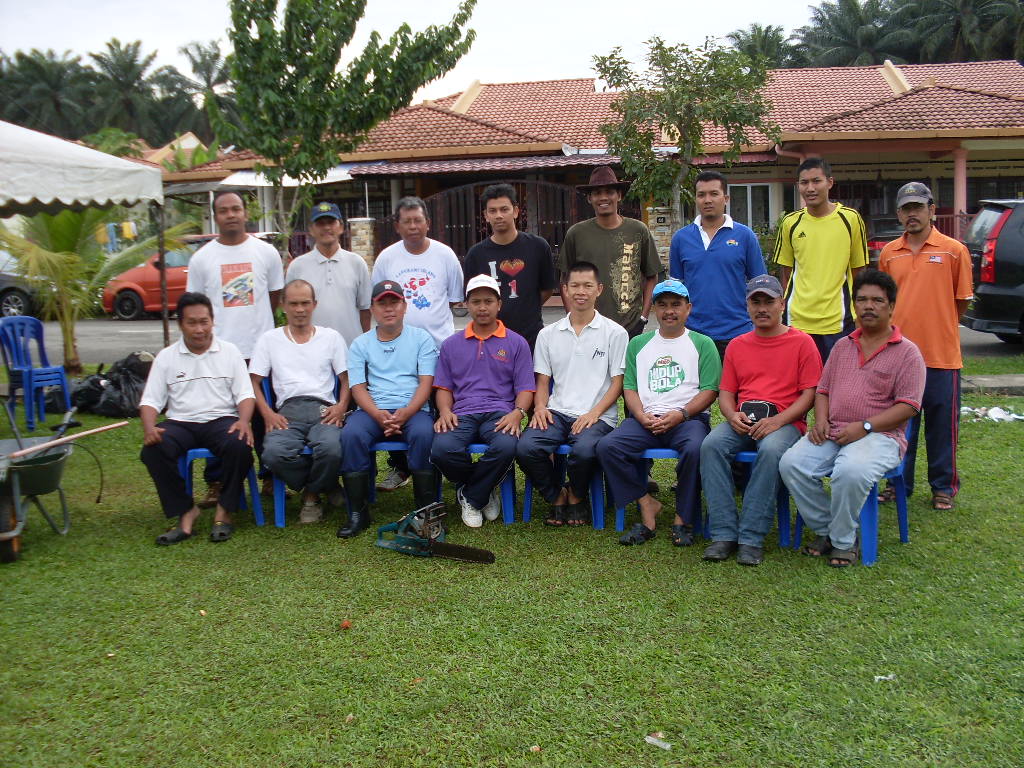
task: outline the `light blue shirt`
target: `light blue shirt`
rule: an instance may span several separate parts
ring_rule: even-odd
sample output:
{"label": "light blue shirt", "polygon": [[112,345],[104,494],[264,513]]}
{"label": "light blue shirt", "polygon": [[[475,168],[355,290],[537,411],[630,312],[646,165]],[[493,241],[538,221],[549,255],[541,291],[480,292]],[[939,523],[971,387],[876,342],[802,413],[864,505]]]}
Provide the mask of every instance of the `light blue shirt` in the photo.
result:
{"label": "light blue shirt", "polygon": [[[419,376],[434,375],[439,353],[430,333],[416,326],[404,325],[402,333],[395,339],[385,342],[379,340],[376,328],[359,336],[353,342],[348,353],[349,386],[366,384],[370,395],[378,408],[385,410],[392,410],[407,406],[419,385]],[[429,400],[422,409],[429,408]]]}

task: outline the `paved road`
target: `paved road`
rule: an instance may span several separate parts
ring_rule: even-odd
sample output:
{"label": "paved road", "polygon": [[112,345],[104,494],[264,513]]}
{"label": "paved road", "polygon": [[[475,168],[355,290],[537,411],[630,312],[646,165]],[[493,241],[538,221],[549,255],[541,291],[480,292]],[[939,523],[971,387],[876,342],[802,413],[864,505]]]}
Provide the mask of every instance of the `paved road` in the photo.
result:
{"label": "paved road", "polygon": [[[155,353],[162,348],[162,328],[160,320],[119,321],[106,318],[97,318],[80,321],[77,326],[79,354],[85,364],[110,363],[136,350],[147,350]],[[976,332],[961,326],[961,341],[964,354],[974,356],[1010,356],[1024,353],[1024,346],[1003,343],[991,334]],[[52,362],[63,361],[59,328],[55,322],[47,322],[46,327],[46,346]],[[545,323],[550,323],[562,316],[562,310],[555,308],[544,308]],[[467,318],[456,318],[456,326],[464,329]],[[172,320],[171,337],[173,341],[177,336],[177,325]]]}

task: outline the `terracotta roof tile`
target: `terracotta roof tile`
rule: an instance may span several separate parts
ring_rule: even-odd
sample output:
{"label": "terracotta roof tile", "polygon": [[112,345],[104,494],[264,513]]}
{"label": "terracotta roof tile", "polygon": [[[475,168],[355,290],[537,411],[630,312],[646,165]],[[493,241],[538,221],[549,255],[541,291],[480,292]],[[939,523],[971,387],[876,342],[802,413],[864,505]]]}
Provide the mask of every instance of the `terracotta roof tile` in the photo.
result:
{"label": "terracotta roof tile", "polygon": [[352,166],[348,172],[353,176],[363,176],[413,174],[434,174],[537,169],[578,166],[596,166],[618,162],[619,158],[601,154],[574,154],[569,156],[561,155],[491,158],[475,158],[378,163]]}
{"label": "terracotta roof tile", "polygon": [[188,169],[190,171],[211,171],[222,170],[226,172],[231,172],[228,164],[243,161],[256,161],[262,159],[259,154],[251,150],[238,150],[227,153],[216,159],[198,166]]}

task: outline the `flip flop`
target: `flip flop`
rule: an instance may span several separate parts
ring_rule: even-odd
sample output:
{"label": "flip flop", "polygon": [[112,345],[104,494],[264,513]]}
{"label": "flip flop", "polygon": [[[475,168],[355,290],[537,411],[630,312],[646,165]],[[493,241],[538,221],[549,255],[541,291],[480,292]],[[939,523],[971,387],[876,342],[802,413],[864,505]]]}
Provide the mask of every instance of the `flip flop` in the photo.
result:
{"label": "flip flop", "polygon": [[693,527],[681,524],[673,524],[671,527],[671,539],[673,546],[680,547],[685,547],[692,546],[695,542],[695,535]]}
{"label": "flip flop", "polygon": [[567,504],[567,519],[566,524],[570,527],[582,527],[590,524],[589,515],[589,510],[586,501],[581,501],[575,504]]}
{"label": "flip flop", "polygon": [[933,493],[931,505],[933,510],[938,511],[951,511],[953,508],[953,498],[948,494],[938,492],[940,493]]}
{"label": "flip flop", "polygon": [[186,533],[179,527],[175,527],[156,537],[156,544],[160,546],[169,546],[186,540],[192,537],[194,533]]}
{"label": "flip flop", "polygon": [[878,503],[893,503],[896,499],[896,490],[894,486],[889,485],[878,493]]}
{"label": "flip flop", "polygon": [[818,536],[812,543],[801,548],[800,552],[804,555],[814,557],[823,557],[829,554],[832,550],[832,544],[828,536]]}
{"label": "flip flop", "polygon": [[228,541],[233,533],[234,529],[232,523],[222,522],[215,522],[210,532],[209,540],[216,543]]}
{"label": "flip flop", "polygon": [[834,549],[827,555],[829,567],[836,568],[843,568],[851,566],[856,560],[858,554],[856,550],[846,550]]}
{"label": "flip flop", "polygon": [[566,505],[553,505],[548,516],[544,521],[544,525],[550,527],[563,527],[566,522]]}

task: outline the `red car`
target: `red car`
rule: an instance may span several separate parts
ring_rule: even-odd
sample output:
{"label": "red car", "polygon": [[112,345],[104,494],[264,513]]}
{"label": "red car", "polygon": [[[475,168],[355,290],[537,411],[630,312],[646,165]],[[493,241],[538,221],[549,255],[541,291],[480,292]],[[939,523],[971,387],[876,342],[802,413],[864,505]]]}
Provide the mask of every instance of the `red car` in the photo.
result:
{"label": "red car", "polygon": [[[122,320],[138,320],[147,313],[157,313],[161,311],[160,279],[156,253],[141,264],[124,272],[108,281],[103,291],[102,304],[104,311]],[[188,236],[182,238],[185,244],[182,249],[165,252],[168,296],[168,306],[173,308],[186,288],[189,259],[205,243],[218,236],[214,234]],[[273,244],[276,233],[261,233],[253,235]]]}

